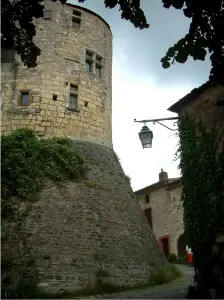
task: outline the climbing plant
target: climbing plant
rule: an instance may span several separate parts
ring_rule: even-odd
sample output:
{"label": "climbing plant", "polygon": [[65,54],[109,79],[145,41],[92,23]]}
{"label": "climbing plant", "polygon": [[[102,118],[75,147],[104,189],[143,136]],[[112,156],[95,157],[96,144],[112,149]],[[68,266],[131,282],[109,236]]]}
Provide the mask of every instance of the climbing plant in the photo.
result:
{"label": "climbing plant", "polygon": [[192,247],[194,257],[195,279],[195,287],[190,288],[188,298],[224,298],[224,261],[223,244],[216,244],[216,238],[218,233],[224,226],[224,133],[224,129],[216,124],[209,128],[199,119],[197,121],[192,119],[187,114],[179,121],[179,131],[180,143],[179,147],[180,167],[182,174],[182,193],[181,200],[183,204],[184,214],[184,226]]}
{"label": "climbing plant", "polygon": [[3,136],[1,140],[1,183],[2,209],[3,217],[7,212],[7,207],[9,207],[14,198],[30,199],[38,193],[43,187],[46,179],[57,181],[79,179],[84,173],[83,160],[77,153],[74,143],[69,138],[59,138],[39,139],[35,132],[29,129],[20,129],[15,131],[7,136]]}
{"label": "climbing plant", "polygon": [[59,183],[66,180],[78,180],[85,174],[84,161],[77,152],[74,144],[70,139],[64,138],[58,138],[40,139],[33,130],[26,129],[19,129],[6,136],[1,137],[1,201],[2,223],[2,258],[3,262],[2,273],[2,298],[34,298],[38,291],[37,282],[37,272],[35,264],[35,255],[30,246],[28,232],[23,230],[25,218],[27,217],[32,209],[32,202],[38,200],[38,194],[49,180],[55,182]]}

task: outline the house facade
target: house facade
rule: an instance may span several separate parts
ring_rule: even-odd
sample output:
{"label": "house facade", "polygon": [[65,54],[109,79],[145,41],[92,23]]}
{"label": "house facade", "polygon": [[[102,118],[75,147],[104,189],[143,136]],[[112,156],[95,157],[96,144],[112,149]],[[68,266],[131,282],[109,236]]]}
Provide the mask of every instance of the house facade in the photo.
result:
{"label": "house facade", "polygon": [[136,191],[135,192],[141,208],[145,215],[158,241],[160,246],[163,250],[166,256],[172,253],[174,253],[180,256],[185,256],[186,243],[184,234],[183,217],[183,210],[182,205],[180,201],[181,191],[180,182],[180,178],[168,178],[168,173],[162,170],[159,174],[159,181],[146,187]]}
{"label": "house facade", "polygon": [[[181,194],[180,178],[168,178],[168,174],[162,170],[159,174],[159,181],[139,190],[135,191],[139,203],[161,247],[167,256],[171,253],[175,253],[179,256],[184,256],[186,253],[186,237],[184,233],[183,214],[183,208],[180,200]],[[216,126],[216,130],[222,134],[222,130],[224,126],[224,87],[217,83],[209,81],[199,87],[192,90],[192,91],[168,108],[169,112],[177,113],[180,118],[187,114],[195,120],[199,119],[205,124],[208,129],[211,127]],[[222,152],[223,139],[223,135],[220,135],[220,149]]]}

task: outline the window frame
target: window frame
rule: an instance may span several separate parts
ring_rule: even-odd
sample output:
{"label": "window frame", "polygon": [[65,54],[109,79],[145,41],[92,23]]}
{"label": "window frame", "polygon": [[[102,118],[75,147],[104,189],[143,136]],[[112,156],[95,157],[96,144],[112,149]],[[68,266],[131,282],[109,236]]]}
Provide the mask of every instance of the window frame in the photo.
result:
{"label": "window frame", "polygon": [[[93,61],[87,58],[86,57],[85,64],[85,71],[88,73],[93,73]],[[87,68],[87,64],[88,65],[90,70],[88,72]]]}
{"label": "window frame", "polygon": [[[68,105],[67,109],[73,111],[79,112],[79,107],[78,103],[79,99],[79,88],[77,84],[75,84],[71,83],[69,87],[69,92]],[[70,96],[76,96],[76,107],[71,107],[70,104]],[[76,91],[71,89],[74,88],[78,90]]]}
{"label": "window frame", "polygon": [[[71,25],[72,28],[80,29],[81,27],[82,15],[81,11],[75,10],[73,8],[72,12]],[[78,26],[74,26],[73,24],[79,24]],[[77,21],[79,22],[76,22]]]}
{"label": "window frame", "polygon": [[[43,15],[44,13],[43,18],[45,20],[52,20],[52,14],[53,10],[49,8],[46,8],[45,10],[44,8]],[[47,13],[46,15],[45,17],[45,13]],[[50,17],[49,15],[50,12]]]}
{"label": "window frame", "polygon": [[[98,79],[102,79],[103,59],[104,58],[94,52],[88,49],[86,49],[85,58],[85,70],[87,73],[94,74]],[[91,62],[92,64],[92,70],[90,71],[87,70],[86,66],[87,62]],[[98,68],[99,72],[96,71]]]}
{"label": "window frame", "polygon": [[[32,102],[32,95],[31,90],[21,90],[19,94],[18,105],[21,106],[29,106]],[[22,96],[23,92],[24,94],[28,94],[28,103],[26,104],[22,104]]]}
{"label": "window frame", "polygon": [[[95,74],[98,79],[101,79],[102,77],[102,65],[101,65],[97,63],[95,65]],[[99,71],[99,77],[97,72],[97,70],[96,72],[97,68]]]}

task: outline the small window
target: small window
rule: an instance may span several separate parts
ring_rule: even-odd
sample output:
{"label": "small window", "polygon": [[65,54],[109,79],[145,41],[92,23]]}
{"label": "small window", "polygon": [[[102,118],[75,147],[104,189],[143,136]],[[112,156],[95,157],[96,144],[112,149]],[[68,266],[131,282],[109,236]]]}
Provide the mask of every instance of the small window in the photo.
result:
{"label": "small window", "polygon": [[69,108],[74,109],[78,108],[77,107],[77,95],[73,94],[70,94],[69,103]]}
{"label": "small window", "polygon": [[86,51],[86,58],[92,60],[93,58],[93,52],[91,52],[87,50]]}
{"label": "small window", "polygon": [[102,78],[102,57],[89,50],[86,50],[86,54],[85,67],[86,72],[93,72],[96,76],[98,78]]}
{"label": "small window", "polygon": [[86,55],[85,68],[86,72],[93,72],[93,55],[94,53],[90,51],[86,50]]}
{"label": "small window", "polygon": [[76,10],[73,10],[73,15],[81,17],[81,12]]}
{"label": "small window", "polygon": [[73,10],[72,15],[72,27],[77,28],[79,29],[81,26],[81,12],[76,10]]}
{"label": "small window", "polygon": [[27,106],[30,105],[31,99],[31,95],[29,91],[21,91],[20,94],[19,101],[19,105],[23,106]]}
{"label": "small window", "polygon": [[146,204],[149,203],[149,195],[146,195],[145,198],[145,202]]}
{"label": "small window", "polygon": [[52,10],[50,9],[46,9],[44,10],[44,14],[43,18],[46,20],[50,20],[52,17]]}
{"label": "small window", "polygon": [[93,64],[92,61],[88,60],[87,58],[85,64],[86,68],[86,72],[92,72],[93,71],[92,68]]}
{"label": "small window", "polygon": [[101,57],[98,55],[96,55],[96,62],[100,64],[102,63],[102,57]]}
{"label": "small window", "polygon": [[73,110],[77,110],[78,108],[78,86],[76,85],[72,85],[71,83],[70,87],[69,102],[69,109]]}
{"label": "small window", "polygon": [[97,78],[101,78],[101,65],[96,64],[96,74]]}
{"label": "small window", "polygon": [[70,92],[74,93],[78,93],[78,86],[76,85],[71,84],[70,87]]}
{"label": "small window", "polygon": [[6,50],[8,49],[1,49],[1,63],[13,63],[15,60],[15,50],[10,49]]}
{"label": "small window", "polygon": [[72,17],[72,27],[76,28],[80,28],[81,20],[81,19],[74,17]]}

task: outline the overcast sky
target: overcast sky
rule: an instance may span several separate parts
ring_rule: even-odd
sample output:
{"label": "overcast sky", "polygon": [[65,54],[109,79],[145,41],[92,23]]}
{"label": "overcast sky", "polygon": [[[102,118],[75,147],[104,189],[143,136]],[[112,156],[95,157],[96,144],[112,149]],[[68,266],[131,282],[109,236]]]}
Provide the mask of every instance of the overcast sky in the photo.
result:
{"label": "overcast sky", "polygon": [[[199,86],[208,80],[210,68],[210,61],[202,62],[195,62],[191,59],[185,64],[176,64],[168,69],[163,69],[159,60],[165,55],[168,48],[176,42],[188,32],[190,21],[179,10],[163,8],[161,0],[141,0],[141,6],[151,27],[143,30],[136,29],[130,22],[121,19],[118,7],[111,9],[105,8],[103,0],[87,0],[82,4],[74,0],[69,2],[85,7],[97,13],[105,19],[110,25],[113,35],[113,131],[113,145],[115,151],[121,159],[121,164],[126,174],[131,177],[131,184],[134,190],[139,189],[158,181],[158,174],[162,168],[168,172],[169,177],[179,177],[178,162],[173,161],[178,142],[178,138],[174,136],[174,132],[166,129],[160,125],[147,124],[154,134],[152,149],[143,149],[137,133],[141,130],[142,124],[133,122],[134,118],[138,120],[171,117],[177,115],[167,111],[170,106],[188,93],[194,88]],[[172,121],[167,121],[166,125],[172,127]]]}

